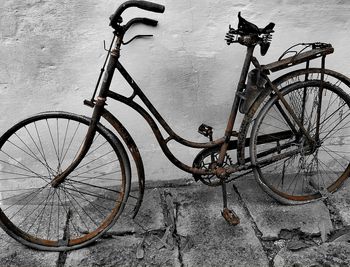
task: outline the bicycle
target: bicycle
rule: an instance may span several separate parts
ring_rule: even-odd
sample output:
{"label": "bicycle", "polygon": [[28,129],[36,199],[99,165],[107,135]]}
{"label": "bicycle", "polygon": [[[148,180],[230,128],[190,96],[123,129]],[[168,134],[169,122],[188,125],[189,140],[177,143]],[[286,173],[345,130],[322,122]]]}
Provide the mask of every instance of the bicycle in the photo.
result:
{"label": "bicycle", "polygon": [[[223,217],[233,225],[240,223],[237,215],[227,207],[226,183],[252,172],[260,186],[272,197],[283,204],[300,204],[324,198],[339,189],[350,173],[350,167],[347,155],[347,133],[350,111],[350,98],[339,86],[350,87],[350,81],[346,76],[325,68],[325,57],[335,51],[330,44],[318,43],[299,44],[299,51],[294,51],[295,45],[287,50],[278,61],[262,66],[253,55],[255,47],[260,46],[261,55],[265,55],[269,48],[274,27],[274,22],[261,29],[238,14],[238,29],[229,27],[226,39],[227,44],[237,43],[247,47],[246,55],[224,135],[214,140],[212,127],[202,124],[197,131],[210,140],[201,143],[189,141],[176,134],[158,112],[119,61],[121,46],[143,36],[136,36],[126,43],[122,38],[131,26],[138,24],[157,26],[158,21],[147,18],[133,18],[123,26],[122,12],[128,8],[133,7],[163,14],[164,6],[152,2],[131,0],[122,4],[110,18],[110,25],[114,30],[113,38],[91,99],[83,102],[94,110],[90,118],[66,112],[44,112],[30,117],[18,123],[5,132],[0,139],[0,179],[1,183],[0,198],[0,226],[12,237],[23,244],[37,249],[53,251],[63,251],[81,248],[93,242],[109,229],[117,221],[130,197],[136,200],[132,215],[136,217],[141,205],[145,187],[145,177],[142,159],[137,146],[128,131],[117,118],[105,108],[107,98],[118,101],[137,111],[150,126],[162,150],[169,160],[179,168],[193,175],[194,179],[210,186],[221,186],[223,194]],[[191,166],[184,164],[173,155],[168,146],[171,140],[188,147],[201,149]],[[109,89],[116,68],[134,90],[130,96],[125,96]],[[137,196],[130,195],[131,169],[127,149],[135,163],[138,180]],[[305,62],[306,67],[285,74],[271,82],[268,74]],[[244,116],[239,132],[233,130],[239,110]],[[321,68],[311,68],[309,63],[317,58],[321,58]],[[119,136],[101,124],[102,117],[109,123]],[[231,150],[237,151],[237,162],[233,163],[232,158],[226,153]],[[164,129],[168,136],[164,138],[158,124]],[[136,97],[146,108],[135,102]],[[249,147],[249,157],[245,152]],[[292,52],[292,56],[284,57]],[[342,151],[336,148],[342,146]]]}

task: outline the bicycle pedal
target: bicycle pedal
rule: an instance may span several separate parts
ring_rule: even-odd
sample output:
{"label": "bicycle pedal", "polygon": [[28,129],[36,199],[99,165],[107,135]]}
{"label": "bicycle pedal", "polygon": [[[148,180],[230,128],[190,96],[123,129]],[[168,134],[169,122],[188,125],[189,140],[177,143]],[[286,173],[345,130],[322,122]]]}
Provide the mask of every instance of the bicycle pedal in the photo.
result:
{"label": "bicycle pedal", "polygon": [[240,219],[235,212],[227,208],[224,208],[222,212],[221,213],[224,218],[229,224],[234,225],[238,225],[240,223]]}
{"label": "bicycle pedal", "polygon": [[85,100],[83,101],[84,105],[85,105],[93,108],[95,105],[95,103],[93,101],[89,100]]}
{"label": "bicycle pedal", "polygon": [[212,136],[213,130],[213,128],[212,127],[205,124],[201,124],[198,129],[198,133],[199,133],[205,136],[205,137],[209,137]]}

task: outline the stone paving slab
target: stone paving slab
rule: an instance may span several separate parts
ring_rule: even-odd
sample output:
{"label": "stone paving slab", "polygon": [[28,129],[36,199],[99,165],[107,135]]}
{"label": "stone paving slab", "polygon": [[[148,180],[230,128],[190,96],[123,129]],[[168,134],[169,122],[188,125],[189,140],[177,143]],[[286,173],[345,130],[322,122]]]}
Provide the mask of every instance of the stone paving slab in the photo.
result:
{"label": "stone paving slab", "polygon": [[302,205],[283,205],[277,202],[263,191],[252,176],[250,176],[235,182],[235,184],[252,217],[258,228],[262,233],[262,239],[278,239],[281,230],[293,230],[298,229],[302,232],[312,235],[321,235],[324,242],[328,235],[333,229],[332,223],[328,209],[322,201],[318,201]]}
{"label": "stone paving slab", "polygon": [[[144,196],[142,205],[137,216],[134,220],[132,218],[133,214],[133,210],[135,206],[136,202],[136,198],[129,197],[128,201],[120,219],[119,218],[117,222],[108,232],[114,232],[120,234],[127,232],[132,233],[141,233],[145,231],[149,231],[161,229],[165,229],[164,223],[163,214],[160,197],[160,188],[152,188],[145,190]],[[136,192],[131,192],[130,195],[137,196]]]}
{"label": "stone paving slab", "polygon": [[199,186],[195,188],[185,188],[177,193],[176,198],[179,204],[177,224],[177,233],[181,236],[186,237],[191,240],[191,247],[182,250],[182,261],[185,266],[269,266],[268,260],[261,244],[254,231],[253,226],[238,198],[237,194],[233,191],[232,187],[228,188],[229,197],[228,202],[229,208],[233,209],[241,219],[241,223],[236,226],[229,225],[221,215],[222,205],[222,200],[221,187],[215,188],[211,188],[203,186]]}
{"label": "stone paving slab", "polygon": [[348,179],[337,192],[330,196],[328,200],[334,210],[332,211],[334,212],[338,215],[341,222],[344,226],[350,226],[350,211],[349,213],[350,207],[350,179]]}
{"label": "stone paving slab", "polygon": [[170,246],[162,240],[165,233],[165,229],[163,211],[161,200],[161,195],[162,189],[156,188],[145,190],[144,200],[140,211],[135,220],[131,218],[136,199],[130,198],[122,216],[103,238],[90,246],[76,251],[68,252],[65,266],[153,266],[180,266],[178,263],[178,254],[176,246]]}
{"label": "stone paving slab", "polygon": [[[240,226],[232,226],[226,223],[220,214],[222,207],[221,188],[209,188],[205,186],[191,186],[189,187],[146,190],[146,200],[142,209],[135,230],[139,225],[143,226],[133,234],[130,233],[124,236],[114,236],[119,232],[114,229],[128,229],[128,225],[134,223],[126,221],[126,217],[115,226],[107,237],[89,247],[68,253],[66,266],[113,266],[117,265],[128,266],[155,266],[250,266],[254,263],[260,266],[268,266],[268,260],[261,244],[256,236],[251,223],[233,190],[229,190],[230,203],[241,218],[242,222]],[[159,208],[168,210],[167,216],[159,214]],[[150,229],[147,234],[142,234],[142,229]],[[157,222],[150,222],[148,218],[154,218]],[[158,230],[153,226],[158,226]]]}
{"label": "stone paving slab", "polygon": [[34,250],[24,246],[9,236],[0,228],[0,267],[15,266],[27,266],[46,267],[57,266],[57,261],[60,253],[54,252],[46,252]]}
{"label": "stone paving slab", "polygon": [[350,266],[350,247],[348,242],[336,242],[332,243],[325,243],[319,246],[310,247],[300,251],[293,252],[285,248],[282,249],[275,257],[273,263],[275,267],[285,267],[289,266],[298,267],[321,267],[325,266],[340,267]]}
{"label": "stone paving slab", "polygon": [[149,236],[145,237],[139,236],[118,236],[116,237],[111,237],[102,239],[89,247],[74,251],[68,253],[65,266],[69,267],[106,266],[179,266],[177,258],[177,253],[176,249],[160,248],[159,243],[160,243],[159,239],[154,236]]}

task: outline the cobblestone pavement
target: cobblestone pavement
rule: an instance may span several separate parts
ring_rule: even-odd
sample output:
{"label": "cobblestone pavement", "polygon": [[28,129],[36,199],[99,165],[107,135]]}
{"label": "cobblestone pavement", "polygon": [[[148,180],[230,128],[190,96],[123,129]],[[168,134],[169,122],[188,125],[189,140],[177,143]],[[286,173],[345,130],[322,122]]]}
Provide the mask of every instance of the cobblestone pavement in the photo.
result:
{"label": "cobblestone pavement", "polygon": [[0,231],[0,266],[201,266],[341,266],[350,266],[350,183],[345,184],[341,190],[326,200],[320,201],[305,205],[291,206],[280,205],[261,190],[252,177],[247,177],[228,186],[229,207],[241,217],[241,223],[237,226],[230,226],[221,216],[222,201],[220,188],[212,188],[185,180],[177,180],[170,182],[152,182],[148,183],[143,206],[135,220],[130,219],[127,207],[125,214],[107,234],[89,247],[74,251],[58,253],[35,251],[20,244]]}

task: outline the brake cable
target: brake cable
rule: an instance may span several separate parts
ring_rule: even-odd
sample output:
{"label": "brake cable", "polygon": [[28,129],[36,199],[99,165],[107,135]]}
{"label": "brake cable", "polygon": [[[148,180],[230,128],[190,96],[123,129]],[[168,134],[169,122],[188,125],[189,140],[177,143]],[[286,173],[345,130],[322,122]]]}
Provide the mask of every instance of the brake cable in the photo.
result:
{"label": "brake cable", "polygon": [[122,44],[125,45],[129,44],[130,43],[136,39],[146,37],[153,37],[153,35],[137,35],[135,36],[128,41],[126,42],[123,41]]}

